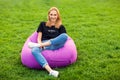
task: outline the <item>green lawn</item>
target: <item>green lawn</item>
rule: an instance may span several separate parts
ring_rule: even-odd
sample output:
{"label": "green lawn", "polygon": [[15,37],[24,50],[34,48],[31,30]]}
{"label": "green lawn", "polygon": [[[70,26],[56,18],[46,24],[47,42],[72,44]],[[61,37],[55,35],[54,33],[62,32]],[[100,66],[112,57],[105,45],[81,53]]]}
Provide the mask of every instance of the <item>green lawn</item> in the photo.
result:
{"label": "green lawn", "polygon": [[[57,80],[109,80],[120,80],[120,0],[0,0],[0,80]],[[36,30],[38,26],[41,21],[46,21],[47,19],[47,13],[48,9],[53,6],[54,6],[58,7],[61,13],[63,24],[66,27],[68,35],[72,37],[75,42],[77,48],[78,56],[76,63],[70,65],[63,68],[56,68],[56,70],[60,71],[60,76],[59,78],[55,78],[51,76],[48,76],[48,72],[44,70],[40,70],[30,69],[22,65],[20,56],[21,54],[21,50],[26,39]]]}

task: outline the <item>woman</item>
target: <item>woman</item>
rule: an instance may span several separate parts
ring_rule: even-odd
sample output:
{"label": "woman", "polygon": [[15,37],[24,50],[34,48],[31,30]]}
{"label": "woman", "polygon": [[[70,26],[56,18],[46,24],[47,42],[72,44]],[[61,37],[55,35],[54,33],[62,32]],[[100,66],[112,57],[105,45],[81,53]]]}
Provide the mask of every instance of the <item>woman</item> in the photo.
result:
{"label": "woman", "polygon": [[31,49],[32,47],[32,54],[40,65],[44,68],[49,72],[49,75],[51,75],[55,77],[58,77],[59,73],[58,71],[52,69],[49,65],[45,58],[41,53],[43,50],[56,50],[64,46],[65,43],[68,37],[66,33],[66,29],[65,28],[62,24],[62,22],[60,16],[59,10],[55,7],[52,7],[48,12],[48,21],[46,22],[41,22],[37,30],[38,34],[38,38],[37,39],[38,43],[31,43],[33,42],[28,43],[28,45]]}

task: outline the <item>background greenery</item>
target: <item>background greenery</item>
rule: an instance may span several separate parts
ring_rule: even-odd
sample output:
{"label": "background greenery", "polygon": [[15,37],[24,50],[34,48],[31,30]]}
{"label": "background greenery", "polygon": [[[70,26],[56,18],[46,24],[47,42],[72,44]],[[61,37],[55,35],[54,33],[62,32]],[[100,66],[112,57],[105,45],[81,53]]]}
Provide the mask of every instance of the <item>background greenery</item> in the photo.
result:
{"label": "background greenery", "polygon": [[[0,0],[0,80],[53,80],[120,80],[120,0]],[[60,71],[60,76],[59,78],[55,78],[51,76],[48,76],[48,73],[44,70],[40,70],[30,69],[22,65],[20,56],[23,45],[27,38],[36,30],[38,26],[41,21],[46,21],[47,19],[47,13],[48,9],[53,6],[55,6],[59,8],[64,26],[66,27],[68,35],[72,37],[75,42],[77,48],[78,56],[76,63],[73,64],[63,68],[56,68],[56,70]]]}

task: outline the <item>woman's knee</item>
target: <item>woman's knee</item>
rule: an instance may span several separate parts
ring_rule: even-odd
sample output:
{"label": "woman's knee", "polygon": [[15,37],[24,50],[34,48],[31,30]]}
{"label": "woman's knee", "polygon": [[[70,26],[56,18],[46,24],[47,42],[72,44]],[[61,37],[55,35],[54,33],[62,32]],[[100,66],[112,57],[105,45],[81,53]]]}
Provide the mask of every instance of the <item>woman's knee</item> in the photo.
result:
{"label": "woman's knee", "polygon": [[32,54],[35,55],[35,54],[40,53],[40,51],[39,47],[36,47],[32,48]]}
{"label": "woman's knee", "polygon": [[68,35],[65,33],[60,34],[59,36],[55,38],[50,40],[51,45],[57,45],[60,44],[58,45],[63,44],[67,41]]}
{"label": "woman's knee", "polygon": [[63,37],[61,38],[66,41],[68,37],[69,36],[65,33],[63,33],[59,35]]}

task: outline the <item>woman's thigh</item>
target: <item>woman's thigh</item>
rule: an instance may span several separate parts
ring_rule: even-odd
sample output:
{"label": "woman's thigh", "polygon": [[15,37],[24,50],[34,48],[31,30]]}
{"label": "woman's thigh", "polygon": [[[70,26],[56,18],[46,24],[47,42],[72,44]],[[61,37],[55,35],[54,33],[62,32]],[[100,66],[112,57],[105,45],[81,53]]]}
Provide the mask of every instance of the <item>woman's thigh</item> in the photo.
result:
{"label": "woman's thigh", "polygon": [[[48,50],[56,50],[64,46],[64,44],[60,44],[54,45],[51,44],[50,46],[46,46],[45,49]],[[45,40],[41,42],[43,42],[43,43],[49,40]]]}

